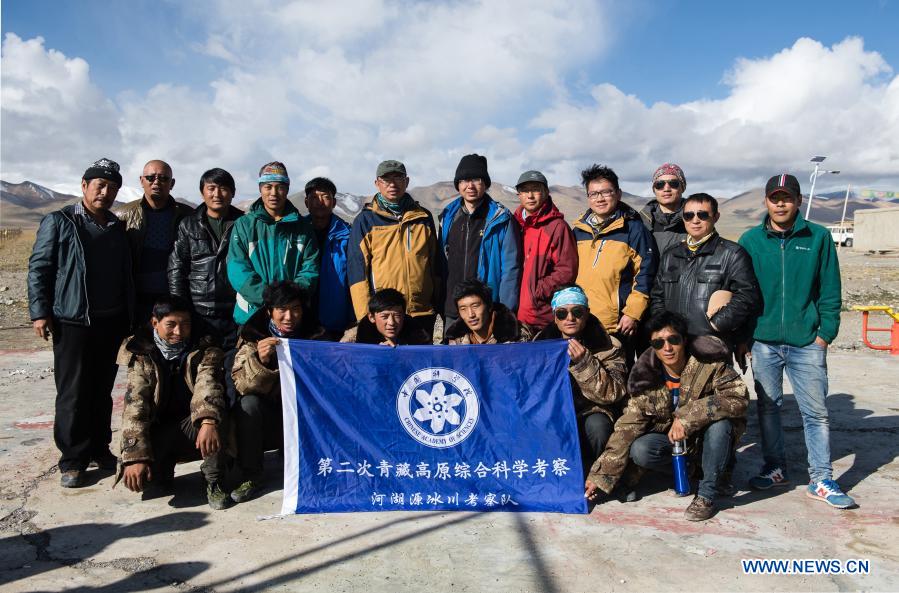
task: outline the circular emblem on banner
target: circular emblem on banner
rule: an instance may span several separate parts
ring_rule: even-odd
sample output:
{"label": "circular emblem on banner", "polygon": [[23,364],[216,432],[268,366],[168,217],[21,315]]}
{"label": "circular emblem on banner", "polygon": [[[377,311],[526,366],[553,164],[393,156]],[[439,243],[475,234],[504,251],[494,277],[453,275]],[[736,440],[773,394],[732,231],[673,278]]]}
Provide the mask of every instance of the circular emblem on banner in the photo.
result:
{"label": "circular emblem on banner", "polygon": [[432,367],[420,370],[409,376],[398,390],[396,403],[398,416],[403,427],[410,436],[421,444],[434,448],[448,448],[459,444],[471,434],[477,424],[479,415],[479,400],[476,392],[467,378],[454,370],[440,367]]}

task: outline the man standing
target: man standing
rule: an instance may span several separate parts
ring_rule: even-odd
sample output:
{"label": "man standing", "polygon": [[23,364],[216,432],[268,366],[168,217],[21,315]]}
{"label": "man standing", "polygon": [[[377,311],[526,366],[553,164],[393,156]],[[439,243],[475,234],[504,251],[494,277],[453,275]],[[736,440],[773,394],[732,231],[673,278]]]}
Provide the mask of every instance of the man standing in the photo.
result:
{"label": "man standing", "polygon": [[355,319],[351,303],[347,273],[347,252],[350,235],[350,226],[334,212],[337,190],[335,185],[330,179],[318,177],[309,181],[305,187],[305,204],[309,212],[309,220],[314,230],[319,247],[321,259],[318,291],[313,299],[311,317],[317,318],[328,340],[336,341],[340,339],[347,328],[353,325]]}
{"label": "man standing", "polygon": [[460,160],[453,182],[460,195],[448,205],[439,216],[440,242],[446,262],[445,275],[446,297],[444,304],[445,328],[450,326],[459,318],[453,288],[462,282],[477,279],[489,286],[496,302],[504,305],[513,312],[517,310],[520,280],[519,245],[520,240],[518,224],[509,210],[491,198],[487,191],[491,184],[486,157],[471,153]]}
{"label": "man standing", "polygon": [[167,274],[168,260],[172,251],[180,221],[191,213],[191,207],[177,202],[170,193],[175,184],[171,166],[160,160],[150,160],[144,167],[139,180],[144,192],[142,199],[131,202],[119,209],[119,216],[125,224],[131,252],[132,266],[136,288],[136,310],[133,322],[138,326],[148,323],[153,304],[157,298],[169,293]]}
{"label": "man standing", "polygon": [[317,288],[319,272],[318,247],[311,223],[300,216],[296,208],[287,198],[290,181],[284,163],[270,162],[260,169],[258,181],[260,196],[245,215],[235,222],[227,259],[227,275],[232,286],[237,292],[234,313],[235,323],[243,325],[263,304],[263,290],[266,285],[281,280],[293,281],[309,294]]}
{"label": "man standing", "polygon": [[519,177],[516,187],[521,205],[515,212],[515,216],[522,230],[522,243],[523,265],[519,297],[518,319],[522,322],[527,333],[532,336],[554,321],[550,302],[553,294],[560,286],[574,282],[578,264],[578,256],[572,232],[561,213],[553,203],[546,178],[541,172],[532,170],[524,173]]}
{"label": "man standing", "polygon": [[378,191],[353,221],[348,256],[348,274],[353,305],[357,320],[365,319],[369,313],[368,300],[378,289],[393,288],[403,295],[411,322],[432,336],[441,287],[441,269],[437,238],[433,218],[430,212],[420,206],[406,191],[409,181],[404,164],[393,159],[378,164],[375,183]]}
{"label": "man standing", "polygon": [[654,251],[652,235],[641,222],[638,213],[622,201],[617,174],[606,166],[594,165],[582,172],[582,178],[590,207],[574,226],[579,261],[577,281],[587,294],[591,313],[595,315],[610,334],[617,335],[629,353],[625,355],[629,363],[633,358],[633,341],[640,321],[648,309],[649,297],[657,267],[657,257]]}
{"label": "man standing", "polygon": [[660,258],[669,248],[685,240],[687,234],[681,214],[686,183],[683,171],[677,164],[665,163],[658,168],[653,175],[652,186],[655,197],[640,211],[640,215],[646,228],[653,234],[657,248],[657,254]]}
{"label": "man standing", "polygon": [[102,469],[113,470],[117,460],[109,450],[112,404],[111,393],[117,369],[115,362],[117,348],[128,332],[134,299],[128,243],[123,223],[109,211],[122,182],[118,164],[108,159],[99,159],[85,171],[81,184],[83,201],[47,215],[42,219],[29,262],[28,282],[29,310],[35,333],[44,340],[53,335],[54,373],[57,392],[53,439],[61,453],[59,464],[62,487],[77,487],[83,484],[84,472],[92,460]]}
{"label": "man standing", "polygon": [[738,343],[746,342],[750,338],[748,326],[762,303],[751,259],[741,246],[719,236],[714,227],[720,216],[717,200],[708,194],[698,193],[688,197],[682,207],[682,216],[688,235],[686,241],[675,244],[663,254],[653,288],[651,302],[652,314],[656,315],[665,310],[675,312],[687,319],[689,336],[714,335],[722,339],[733,350]]}
{"label": "man standing", "polygon": [[841,302],[841,282],[838,258],[830,233],[823,227],[805,220],[800,214],[801,199],[800,186],[794,175],[782,174],[770,178],[765,187],[767,214],[762,224],[747,231],[739,241],[750,255],[760,285],[764,306],[755,328],[751,356],[757,398],[764,467],[759,475],[749,480],[750,487],[760,489],[788,485],[784,436],[780,414],[783,403],[783,373],[789,377],[802,418],[808,458],[810,482],[806,490],[807,495],[837,508],[847,508],[856,504],[832,478],[828,413],[826,405],[828,386],[826,357],[828,345],[836,338],[839,329]]}

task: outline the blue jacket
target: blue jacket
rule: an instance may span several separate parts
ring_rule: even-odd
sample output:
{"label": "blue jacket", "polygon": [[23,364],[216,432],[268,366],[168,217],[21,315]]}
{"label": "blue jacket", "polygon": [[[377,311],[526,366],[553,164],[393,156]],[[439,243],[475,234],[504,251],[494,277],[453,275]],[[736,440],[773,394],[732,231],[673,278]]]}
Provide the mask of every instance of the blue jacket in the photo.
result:
{"label": "blue jacket", "polygon": [[[317,306],[319,323],[326,330],[342,332],[355,323],[355,317],[350,296],[347,269],[347,249],[350,236],[350,226],[338,216],[332,214],[324,245],[320,245],[321,260]],[[310,223],[312,218],[306,217]]]}
{"label": "blue jacket", "polygon": [[[504,206],[485,195],[488,205],[487,217],[478,260],[478,278],[491,288],[494,300],[501,303],[511,310],[516,311],[518,307],[521,273],[521,264],[520,231],[517,222],[511,212]],[[439,216],[440,244],[444,258],[446,258],[446,240],[455,217],[462,205],[462,197],[460,196],[446,207]],[[447,286],[446,291],[452,291],[454,287]]]}

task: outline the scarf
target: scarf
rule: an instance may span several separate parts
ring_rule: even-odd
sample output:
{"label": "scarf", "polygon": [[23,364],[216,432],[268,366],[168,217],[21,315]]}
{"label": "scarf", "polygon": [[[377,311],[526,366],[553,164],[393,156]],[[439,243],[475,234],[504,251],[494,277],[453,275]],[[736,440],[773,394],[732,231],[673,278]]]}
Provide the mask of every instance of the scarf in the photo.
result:
{"label": "scarf", "polygon": [[413,200],[408,194],[404,194],[400,200],[396,203],[390,201],[385,198],[378,192],[375,197],[381,207],[397,217],[401,217],[404,212],[413,206]]}
{"label": "scarf", "polygon": [[716,233],[714,230],[713,232],[698,240],[693,240],[691,236],[687,236],[686,241],[687,247],[691,252],[695,252]]}
{"label": "scarf", "polygon": [[171,361],[176,359],[186,352],[187,342],[182,341],[175,344],[171,344],[162,339],[157,332],[154,330],[152,331],[155,344],[165,360]]}

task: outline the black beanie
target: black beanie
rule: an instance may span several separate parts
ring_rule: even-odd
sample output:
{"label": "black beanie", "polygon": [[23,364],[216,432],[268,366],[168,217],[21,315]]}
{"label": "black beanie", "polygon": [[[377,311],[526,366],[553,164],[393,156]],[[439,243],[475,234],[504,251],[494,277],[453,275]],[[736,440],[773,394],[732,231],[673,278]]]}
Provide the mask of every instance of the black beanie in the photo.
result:
{"label": "black beanie", "polygon": [[107,158],[102,158],[91,164],[82,177],[83,180],[88,181],[99,178],[105,179],[114,182],[121,188],[122,182],[122,177],[119,171],[119,164]]}
{"label": "black beanie", "polygon": [[486,157],[476,154],[470,154],[462,157],[457,168],[454,179],[454,186],[458,189],[459,182],[463,179],[482,179],[488,189],[492,183],[488,172]]}

